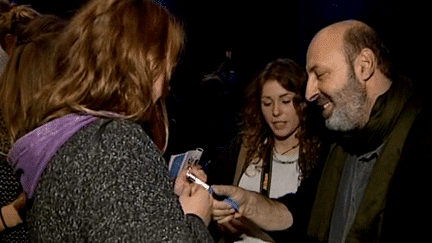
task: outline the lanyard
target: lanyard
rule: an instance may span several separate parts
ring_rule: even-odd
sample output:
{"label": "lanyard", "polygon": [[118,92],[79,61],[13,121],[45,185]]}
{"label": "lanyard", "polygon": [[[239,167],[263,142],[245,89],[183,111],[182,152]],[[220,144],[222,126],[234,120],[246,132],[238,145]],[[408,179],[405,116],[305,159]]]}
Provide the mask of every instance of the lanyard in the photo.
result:
{"label": "lanyard", "polygon": [[269,197],[270,190],[271,186],[272,164],[272,160],[273,152],[271,149],[267,154],[268,156],[265,157],[263,163],[264,161],[263,169],[263,173],[262,171],[261,176],[260,191],[262,195]]}

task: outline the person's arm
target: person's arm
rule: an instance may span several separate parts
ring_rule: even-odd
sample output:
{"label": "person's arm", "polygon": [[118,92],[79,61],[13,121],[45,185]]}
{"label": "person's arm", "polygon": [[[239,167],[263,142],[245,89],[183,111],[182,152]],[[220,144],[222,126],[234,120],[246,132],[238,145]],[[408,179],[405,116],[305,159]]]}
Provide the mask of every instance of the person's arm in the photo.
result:
{"label": "person's arm", "polygon": [[[211,237],[206,227],[206,211],[210,211],[212,203],[211,198],[207,191],[202,191],[197,188],[186,188],[178,199],[174,193],[173,188],[166,164],[162,157],[144,136],[126,130],[117,134],[129,134],[131,138],[124,136],[117,141],[111,138],[109,142],[119,145],[113,147],[117,152],[126,149],[127,158],[119,157],[120,161],[113,160],[107,163],[110,167],[114,164],[121,165],[120,169],[116,171],[114,178],[105,174],[104,178],[111,178],[116,180],[112,188],[124,188],[116,191],[117,201],[122,201],[122,205],[110,200],[113,204],[107,206],[114,209],[109,218],[114,219],[120,219],[107,227],[121,227],[121,225],[128,225],[122,228],[126,234],[123,239],[132,239],[129,241],[139,241],[158,242],[162,241],[181,242],[211,242]],[[188,213],[196,215],[201,219],[188,216]],[[188,210],[189,206],[196,206],[194,210]],[[125,210],[125,205],[130,205],[129,209]],[[131,232],[137,233],[131,237]],[[113,233],[114,236],[121,232]],[[106,130],[110,131],[109,125]],[[121,149],[121,144],[125,145]],[[141,144],[144,146],[135,146]],[[139,233],[135,231],[143,231]]]}
{"label": "person's arm", "polygon": [[[197,184],[193,183],[187,179],[186,174],[187,168],[186,170],[181,171],[178,177],[176,178],[174,190],[175,194],[179,196],[179,201],[182,207],[184,214],[187,215],[191,214],[196,216],[202,220],[208,227],[211,219],[212,207],[212,198],[209,192],[203,187]],[[191,170],[194,174],[198,176],[201,180],[206,181],[206,176],[200,167],[192,167]]]}
{"label": "person's arm", "polygon": [[226,203],[218,200],[213,200],[213,219],[222,224],[228,222],[234,218],[245,217],[253,222],[263,229],[269,231],[284,230],[290,227],[293,223],[292,214],[284,204],[276,200],[270,199],[261,194],[233,186],[228,186],[214,185],[212,187],[215,193],[220,196],[229,196],[239,204],[240,208],[238,212],[237,212]]}
{"label": "person's arm", "polygon": [[24,193],[21,193],[17,199],[8,205],[1,207],[0,216],[1,217],[0,224],[0,232],[4,231],[5,229],[14,227],[23,222],[22,218],[21,218],[20,214],[24,209],[25,211],[26,203],[26,197]]}
{"label": "person's arm", "polygon": [[[75,134],[51,161],[38,186],[37,195],[28,216],[29,222],[35,233],[32,237],[36,241],[52,241],[59,242],[78,241],[101,242],[213,242],[210,234],[203,220],[195,216],[185,215],[179,202],[179,198],[174,194],[174,187],[167,169],[167,163],[151,140],[142,131],[138,126],[125,121],[115,121],[107,125],[96,145],[89,146],[88,140],[97,132],[102,122],[86,128]],[[192,201],[196,199],[195,194],[189,194]]]}

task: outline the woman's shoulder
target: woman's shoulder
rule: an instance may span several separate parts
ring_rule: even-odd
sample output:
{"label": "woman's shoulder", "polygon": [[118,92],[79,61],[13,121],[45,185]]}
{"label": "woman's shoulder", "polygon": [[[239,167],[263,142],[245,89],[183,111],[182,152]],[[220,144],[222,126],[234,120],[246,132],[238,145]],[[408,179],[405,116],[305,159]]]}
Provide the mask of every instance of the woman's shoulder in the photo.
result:
{"label": "woman's shoulder", "polygon": [[143,134],[147,135],[143,129],[142,126],[135,122],[127,120],[115,119],[109,119],[104,118],[100,119],[94,123],[93,127],[97,129],[101,129],[103,133],[123,134],[123,135],[127,133],[130,134],[135,134],[135,135],[139,134]]}
{"label": "woman's shoulder", "polygon": [[79,181],[89,183],[92,185],[103,185],[113,183],[117,183],[120,179],[123,181],[145,183],[143,175],[131,181],[135,172],[140,171],[150,179],[153,174],[146,171],[156,171],[164,174],[165,162],[159,150],[139,124],[130,121],[120,120],[98,119],[92,123],[88,124],[80,129],[61,146],[50,160],[42,175],[38,188],[48,188],[66,193],[73,191]]}
{"label": "woman's shoulder", "polygon": [[150,137],[142,127],[142,126],[135,122],[126,120],[110,119],[99,119],[93,123],[88,125],[84,127],[79,131],[75,134],[74,139],[80,141],[84,140],[95,144],[98,143],[120,143],[123,145],[136,144],[137,141],[152,143],[152,141]]}
{"label": "woman's shoulder", "polygon": [[[72,160],[76,162],[69,165],[87,164],[89,161],[108,160],[112,163],[121,163],[122,158],[127,155],[130,157],[136,157],[137,160],[143,160],[140,154],[146,154],[156,160],[162,159],[160,152],[152,141],[148,134],[144,131],[140,125],[134,122],[125,120],[107,119],[102,118],[95,121],[84,126],[74,134],[63,144],[59,148],[51,159],[50,164],[58,164],[56,161]],[[60,163],[63,171],[67,169],[64,163]]]}
{"label": "woman's shoulder", "polygon": [[[94,238],[104,239],[125,237],[124,232],[128,232],[129,239],[160,239],[163,230],[169,232],[168,237],[175,234],[181,239],[186,238],[187,226],[182,212],[179,208],[177,199],[173,192],[173,186],[168,174],[165,161],[158,149],[138,123],[127,121],[101,119],[84,127],[79,131],[62,147],[51,161],[38,187],[35,202],[29,214],[30,221],[35,222],[39,235],[44,237],[52,233],[53,239],[60,234],[70,237],[71,232],[89,232],[93,231],[99,235],[93,235]],[[155,223],[162,219],[166,219],[169,214],[172,220]],[[57,214],[51,214],[48,210],[58,210]],[[159,225],[164,225],[162,230]]]}
{"label": "woman's shoulder", "polygon": [[110,157],[110,160],[114,159],[117,162],[116,158],[121,160],[122,156],[133,157],[139,162],[147,161],[151,160],[160,164],[164,164],[161,152],[143,128],[137,123],[126,120],[101,119],[91,124],[90,124],[79,131],[62,147],[60,152],[64,155],[76,157],[76,153],[81,153],[90,160],[96,157],[107,157],[105,156],[115,155],[114,157]]}
{"label": "woman's shoulder", "polygon": [[[70,160],[76,161],[73,163],[66,163],[70,166],[88,165],[90,161],[109,161],[109,166],[120,165],[125,163],[125,159],[128,161],[134,161],[138,164],[151,161],[157,164],[164,165],[164,161],[160,151],[148,135],[140,125],[134,122],[125,120],[100,119],[83,127],[77,132],[60,147],[49,164],[63,164],[57,169],[68,170],[67,166],[63,163],[57,161]],[[99,166],[103,167],[106,163],[101,163]]]}

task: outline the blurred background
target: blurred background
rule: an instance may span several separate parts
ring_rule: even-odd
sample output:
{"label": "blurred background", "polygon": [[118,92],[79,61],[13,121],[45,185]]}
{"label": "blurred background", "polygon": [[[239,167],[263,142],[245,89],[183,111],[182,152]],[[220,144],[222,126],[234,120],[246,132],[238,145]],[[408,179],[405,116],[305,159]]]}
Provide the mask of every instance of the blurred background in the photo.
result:
{"label": "blurred background", "polygon": [[[170,118],[170,138],[166,156],[182,152],[200,147],[204,149],[204,162],[212,158],[236,133],[239,111],[242,105],[243,91],[255,73],[267,63],[281,57],[293,59],[304,66],[306,50],[314,34],[322,28],[337,21],[349,19],[357,19],[365,22],[378,32],[394,55],[397,69],[402,74],[412,78],[419,92],[427,95],[432,82],[427,75],[430,65],[429,35],[430,27],[429,10],[425,3],[382,0],[371,1],[363,0],[328,0],[260,1],[210,0],[156,0],[169,9],[185,23],[187,36],[187,44],[184,56],[173,77],[171,84],[171,93],[167,101],[168,110]],[[29,4],[41,13],[51,13],[68,19],[88,0],[15,0],[19,4]]]}

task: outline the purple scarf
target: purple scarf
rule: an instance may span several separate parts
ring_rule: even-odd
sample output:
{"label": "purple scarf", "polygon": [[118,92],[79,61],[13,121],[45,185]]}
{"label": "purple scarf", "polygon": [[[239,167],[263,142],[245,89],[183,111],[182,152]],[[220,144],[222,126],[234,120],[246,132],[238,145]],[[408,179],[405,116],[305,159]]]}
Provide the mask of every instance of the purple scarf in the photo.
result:
{"label": "purple scarf", "polygon": [[88,115],[70,114],[49,122],[35,129],[19,139],[13,146],[9,154],[8,159],[13,168],[15,173],[20,170],[22,173],[20,179],[21,185],[29,200],[34,196],[34,191],[43,171],[52,157],[60,147],[63,144],[78,131],[83,127],[100,118]]}

